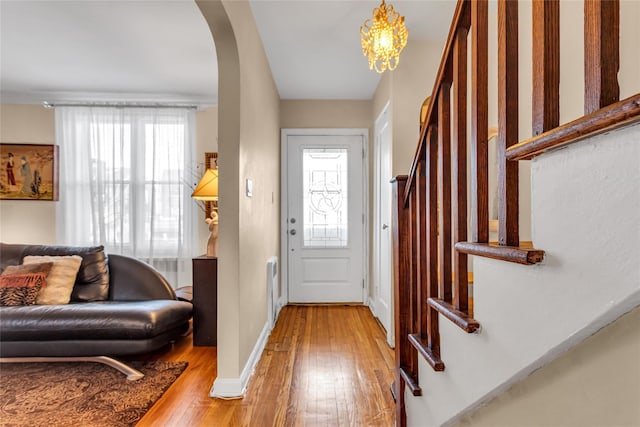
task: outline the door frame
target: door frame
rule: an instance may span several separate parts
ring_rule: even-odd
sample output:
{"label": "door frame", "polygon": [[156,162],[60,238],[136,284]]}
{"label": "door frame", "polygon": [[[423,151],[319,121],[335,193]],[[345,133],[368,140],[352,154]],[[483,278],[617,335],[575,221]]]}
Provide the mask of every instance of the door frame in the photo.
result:
{"label": "door frame", "polygon": [[[379,231],[381,227],[380,208],[380,198],[378,192],[378,185],[381,184],[380,175],[381,145],[378,138],[383,124],[387,123],[390,128],[392,121],[390,106],[390,100],[384,106],[374,122],[374,129],[373,133],[374,143],[373,183],[374,188],[373,203],[373,227],[372,238],[373,242],[372,265],[376,266],[380,265],[381,259],[381,250]],[[386,332],[387,343],[392,347],[395,346],[394,290],[393,281],[390,285],[388,330]],[[380,288],[380,277],[376,267],[372,271],[372,300],[370,307],[375,316],[379,319],[378,304],[378,300],[380,297],[377,292]],[[393,254],[391,251],[388,262],[393,266]],[[392,139],[389,143],[389,150],[392,151]],[[390,171],[392,166],[390,163]]]}
{"label": "door frame", "polygon": [[369,129],[365,128],[281,128],[281,187],[280,226],[280,255],[281,261],[280,276],[282,293],[278,302],[278,309],[289,302],[288,263],[288,220],[287,216],[288,206],[288,136],[361,136],[363,140],[363,210],[364,214],[363,233],[363,246],[362,250],[363,262],[363,274],[364,282],[362,300],[364,305],[369,305],[370,284],[369,275],[369,238],[370,234],[369,227],[370,218],[369,209],[369,151],[368,143]]}

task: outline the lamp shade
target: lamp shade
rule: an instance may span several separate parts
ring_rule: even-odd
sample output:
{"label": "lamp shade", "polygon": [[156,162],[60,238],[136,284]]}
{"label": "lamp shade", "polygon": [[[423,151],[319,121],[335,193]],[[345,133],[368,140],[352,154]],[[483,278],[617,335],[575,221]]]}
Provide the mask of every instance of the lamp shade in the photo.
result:
{"label": "lamp shade", "polygon": [[207,169],[205,173],[197,185],[191,196],[193,198],[197,200],[210,201],[218,200],[218,169]]}

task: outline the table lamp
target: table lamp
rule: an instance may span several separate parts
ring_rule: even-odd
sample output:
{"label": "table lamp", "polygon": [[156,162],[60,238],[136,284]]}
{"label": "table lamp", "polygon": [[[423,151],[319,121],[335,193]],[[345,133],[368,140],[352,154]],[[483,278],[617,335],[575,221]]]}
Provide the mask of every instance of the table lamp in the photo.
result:
{"label": "table lamp", "polygon": [[[194,199],[204,201],[218,201],[218,169],[207,169],[205,173],[197,185],[191,196]],[[209,257],[217,257],[218,218],[217,208],[217,204],[213,204],[211,211],[211,218],[206,219],[209,228],[210,234],[207,245],[207,251],[206,255]]]}

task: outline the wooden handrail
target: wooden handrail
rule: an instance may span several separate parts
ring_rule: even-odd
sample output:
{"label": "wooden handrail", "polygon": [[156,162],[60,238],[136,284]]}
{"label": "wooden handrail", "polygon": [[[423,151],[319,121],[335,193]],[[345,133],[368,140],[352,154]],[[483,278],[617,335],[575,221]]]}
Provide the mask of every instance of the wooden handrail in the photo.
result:
{"label": "wooden handrail", "polygon": [[640,120],[640,93],[600,109],[590,114],[581,117],[573,121],[550,130],[544,133],[523,141],[507,150],[506,157],[510,160],[529,160],[548,151],[580,141],[584,139]]}
{"label": "wooden handrail", "polygon": [[[498,242],[489,242],[488,128],[488,0],[458,0],[434,86],[429,100],[409,175],[398,177],[393,184],[394,269],[396,352],[396,375],[394,393],[398,401],[398,426],[406,423],[403,389],[407,386],[415,396],[422,392],[418,380],[418,353],[437,372],[445,369],[440,350],[439,319],[440,314],[470,334],[479,331],[481,325],[470,313],[468,256],[479,256],[526,265],[543,262],[544,252],[528,242],[520,242],[519,229],[518,160],[529,159],[550,150],[633,121],[640,121],[640,93],[618,102],[619,34],[619,0],[585,0],[585,116],[565,125],[559,123],[560,42],[560,0],[532,0],[533,40],[532,95],[524,100],[532,106],[532,137],[519,143],[518,1],[498,0],[498,110],[497,150],[498,160]],[[471,45],[471,62],[468,63],[468,38]],[[467,177],[467,158],[471,165],[471,176]],[[468,70],[472,82],[468,88]],[[471,109],[467,111],[469,96]]]}

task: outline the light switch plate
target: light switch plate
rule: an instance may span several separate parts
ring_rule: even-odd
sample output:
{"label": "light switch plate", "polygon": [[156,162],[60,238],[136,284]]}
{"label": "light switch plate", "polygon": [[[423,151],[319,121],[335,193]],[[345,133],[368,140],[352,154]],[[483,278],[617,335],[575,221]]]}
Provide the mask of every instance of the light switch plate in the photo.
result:
{"label": "light switch plate", "polygon": [[252,193],[253,185],[252,179],[248,178],[246,180],[246,196],[248,197],[252,197]]}

